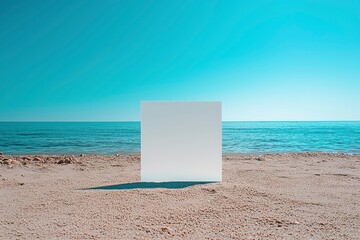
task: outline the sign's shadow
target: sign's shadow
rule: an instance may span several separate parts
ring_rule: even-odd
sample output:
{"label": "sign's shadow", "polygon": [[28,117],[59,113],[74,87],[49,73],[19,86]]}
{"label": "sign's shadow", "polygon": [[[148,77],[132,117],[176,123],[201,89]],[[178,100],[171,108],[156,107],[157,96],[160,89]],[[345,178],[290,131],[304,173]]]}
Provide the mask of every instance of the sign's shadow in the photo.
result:
{"label": "sign's shadow", "polygon": [[217,182],[204,182],[196,181],[192,182],[188,181],[179,182],[173,181],[175,182],[138,182],[128,183],[113,185],[102,186],[86,188],[80,189],[83,190],[121,190],[142,189],[154,189],[158,188],[171,189],[179,189],[188,187],[196,185],[201,185],[205,184],[216,183]]}

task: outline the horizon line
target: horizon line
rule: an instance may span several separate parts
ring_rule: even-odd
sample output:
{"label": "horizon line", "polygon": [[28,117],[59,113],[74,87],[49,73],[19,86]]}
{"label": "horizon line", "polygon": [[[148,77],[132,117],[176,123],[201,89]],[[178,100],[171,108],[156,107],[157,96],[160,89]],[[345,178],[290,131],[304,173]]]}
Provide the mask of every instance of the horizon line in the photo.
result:
{"label": "horizon line", "polygon": [[[90,121],[84,120],[79,121],[73,120],[75,121],[54,121],[40,120],[20,121],[1,121],[0,119],[0,123],[105,123],[126,122],[141,122],[141,120],[131,120],[115,121],[117,120],[111,121]],[[222,122],[360,122],[360,118],[359,120],[222,120]]]}

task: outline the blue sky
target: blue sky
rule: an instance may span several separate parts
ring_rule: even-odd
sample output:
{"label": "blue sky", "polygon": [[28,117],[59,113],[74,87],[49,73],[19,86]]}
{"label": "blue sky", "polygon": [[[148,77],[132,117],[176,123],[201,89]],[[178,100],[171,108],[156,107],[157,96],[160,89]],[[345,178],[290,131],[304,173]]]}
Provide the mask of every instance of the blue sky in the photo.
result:
{"label": "blue sky", "polygon": [[360,1],[212,1],[208,0],[190,1],[182,0],[158,1],[63,1],[0,1],[0,121],[115,121],[140,120],[140,100],[221,100],[223,104],[223,120],[360,120]]}

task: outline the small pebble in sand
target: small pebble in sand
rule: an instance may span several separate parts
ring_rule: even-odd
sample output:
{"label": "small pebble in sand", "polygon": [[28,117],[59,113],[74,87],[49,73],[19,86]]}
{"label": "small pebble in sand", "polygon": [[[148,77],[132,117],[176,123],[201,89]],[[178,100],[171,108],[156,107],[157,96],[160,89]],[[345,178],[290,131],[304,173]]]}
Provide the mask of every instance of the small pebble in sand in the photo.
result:
{"label": "small pebble in sand", "polygon": [[0,156],[4,155],[2,154],[4,153],[0,152]]}
{"label": "small pebble in sand", "polygon": [[17,165],[21,165],[21,163],[20,162],[16,160],[12,160],[12,163],[10,164]]}
{"label": "small pebble in sand", "polygon": [[8,159],[6,158],[2,160],[2,163],[6,165],[9,165],[13,163],[13,159]]}
{"label": "small pebble in sand", "polygon": [[42,159],[39,157],[34,157],[33,160],[34,161],[42,162]]}
{"label": "small pebble in sand", "polygon": [[71,162],[71,160],[67,158],[66,159],[62,159],[57,162],[57,164],[70,164]]}

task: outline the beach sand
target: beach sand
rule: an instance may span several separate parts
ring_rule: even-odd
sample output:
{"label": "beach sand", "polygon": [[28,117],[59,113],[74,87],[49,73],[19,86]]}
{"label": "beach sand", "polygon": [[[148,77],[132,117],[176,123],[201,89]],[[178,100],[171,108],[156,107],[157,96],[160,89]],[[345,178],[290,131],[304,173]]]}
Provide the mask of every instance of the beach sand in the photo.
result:
{"label": "beach sand", "polygon": [[86,188],[116,185],[140,181],[140,155],[103,156],[97,155],[65,156],[0,156],[0,226],[0,239],[191,239],[360,239],[360,155],[312,153],[295,154],[239,155],[223,155],[223,183],[200,184],[178,189],[162,189],[100,190]]}

